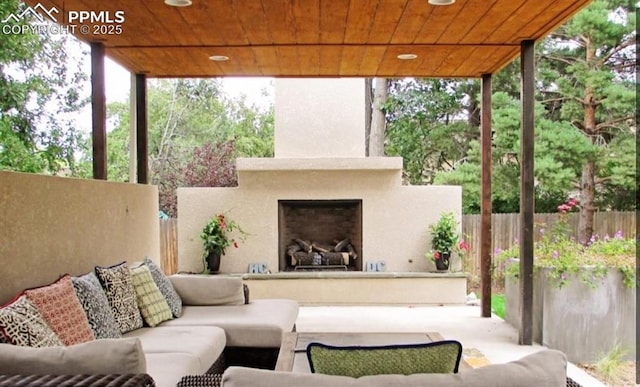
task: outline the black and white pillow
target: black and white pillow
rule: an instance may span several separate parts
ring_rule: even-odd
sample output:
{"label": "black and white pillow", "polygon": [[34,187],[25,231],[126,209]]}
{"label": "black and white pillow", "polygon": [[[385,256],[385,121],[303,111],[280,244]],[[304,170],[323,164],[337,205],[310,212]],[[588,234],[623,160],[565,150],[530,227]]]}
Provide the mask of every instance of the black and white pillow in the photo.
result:
{"label": "black and white pillow", "polygon": [[74,288],[87,317],[90,326],[94,333],[96,339],[117,338],[121,338],[122,334],[113,313],[108,300],[100,283],[94,273],[89,273],[82,276],[72,278]]}
{"label": "black and white pillow", "polygon": [[105,267],[95,266],[96,275],[100,281],[110,305],[117,324],[122,334],[143,327],[143,322],[142,317],[138,308],[135,290],[132,281],[130,271],[125,261],[121,263],[110,267]]}
{"label": "black and white pillow", "polygon": [[182,313],[182,300],[175,290],[172,284],[162,271],[152,260],[147,257],[144,258],[144,263],[149,269],[154,281],[169,305],[169,306],[174,317],[180,317]]}
{"label": "black and white pillow", "polygon": [[63,346],[62,342],[52,329],[47,324],[35,306],[29,301],[25,295],[21,295],[16,299],[0,309],[0,336],[4,336],[5,341],[19,346],[36,347]]}

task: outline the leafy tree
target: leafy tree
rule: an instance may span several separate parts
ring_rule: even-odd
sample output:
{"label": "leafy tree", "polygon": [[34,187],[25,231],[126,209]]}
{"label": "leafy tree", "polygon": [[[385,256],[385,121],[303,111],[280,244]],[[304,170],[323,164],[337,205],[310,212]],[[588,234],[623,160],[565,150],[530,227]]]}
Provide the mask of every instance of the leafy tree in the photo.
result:
{"label": "leafy tree", "polygon": [[444,79],[408,79],[392,81],[390,95],[386,108],[388,125],[387,132],[387,155],[403,156],[404,162],[404,172],[408,181],[414,184],[432,183],[436,172],[455,168],[464,160],[471,140],[478,137],[478,132],[469,119],[465,120],[465,113],[472,109],[465,105],[465,87],[470,81],[464,81]]}
{"label": "leafy tree", "polygon": [[235,167],[235,159],[237,155],[234,141],[227,141],[220,144],[208,143],[194,149],[190,161],[175,171],[166,171],[162,179],[158,181],[160,206],[164,212],[173,217],[177,216],[177,201],[176,190],[180,187],[229,187],[237,185],[237,177]]}
{"label": "leafy tree", "polygon": [[[536,188],[535,192],[536,212],[554,212],[557,205],[574,187],[574,178],[579,171],[583,160],[595,152],[595,148],[572,126],[564,122],[555,122],[544,117],[544,109],[539,102],[536,109],[535,170]],[[518,101],[503,92],[496,92],[493,97],[492,126],[494,130],[492,157],[493,170],[492,175],[492,206],[494,212],[519,212],[520,138],[520,106]],[[473,140],[465,163],[453,170],[437,173],[435,180],[435,184],[455,184],[463,186],[463,209],[465,213],[477,213],[480,209],[480,146],[478,140]]]}
{"label": "leafy tree", "polygon": [[[244,100],[230,100],[221,93],[219,79],[166,79],[149,81],[148,94],[149,156],[150,182],[159,187],[160,208],[169,215],[176,216],[176,188],[191,186],[232,186],[236,184],[234,161],[236,157],[268,157],[273,155],[273,109],[263,112],[256,108],[247,106]],[[115,102],[107,106],[109,124],[115,128],[108,133],[109,180],[129,181],[129,102]],[[84,154],[83,173],[90,173],[90,155]]]}
{"label": "leafy tree", "polygon": [[[76,169],[75,156],[74,152],[82,142],[82,134],[76,127],[73,114],[81,109],[88,101],[76,85],[86,79],[86,75],[81,71],[82,61],[77,58],[70,60],[71,52],[69,48],[73,38],[65,35],[46,32],[51,30],[44,28],[45,33],[36,34],[27,29],[22,33],[0,34],[0,169],[28,172],[45,173],[73,173]],[[7,0],[0,3],[0,21],[12,14],[19,14],[27,6],[18,0]],[[19,25],[43,23],[34,19],[24,20]]]}
{"label": "leafy tree", "polygon": [[[549,64],[542,73],[547,88],[543,91],[547,97],[544,103],[558,108],[558,118],[569,122],[581,132],[592,144],[600,147],[600,151],[591,154],[582,164],[579,186],[581,211],[579,216],[578,239],[587,244],[593,232],[593,213],[597,208],[597,191],[612,191],[628,188],[628,179],[616,180],[605,176],[608,154],[613,153],[607,149],[617,136],[631,134],[631,126],[635,127],[633,106],[635,101],[634,75],[635,63],[635,2],[619,0],[596,0],[557,30],[544,44],[542,57]],[[606,187],[606,183],[622,183],[622,187]]]}

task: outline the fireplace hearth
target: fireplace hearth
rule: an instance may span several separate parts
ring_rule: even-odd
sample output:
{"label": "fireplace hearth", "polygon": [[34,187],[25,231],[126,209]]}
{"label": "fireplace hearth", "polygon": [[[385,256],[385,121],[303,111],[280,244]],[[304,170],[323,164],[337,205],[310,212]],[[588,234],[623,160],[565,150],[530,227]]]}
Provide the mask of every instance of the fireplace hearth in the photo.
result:
{"label": "fireplace hearth", "polygon": [[285,271],[302,270],[306,271],[325,270],[337,270],[362,271],[362,200],[355,199],[351,200],[278,200],[279,267],[279,271]]}

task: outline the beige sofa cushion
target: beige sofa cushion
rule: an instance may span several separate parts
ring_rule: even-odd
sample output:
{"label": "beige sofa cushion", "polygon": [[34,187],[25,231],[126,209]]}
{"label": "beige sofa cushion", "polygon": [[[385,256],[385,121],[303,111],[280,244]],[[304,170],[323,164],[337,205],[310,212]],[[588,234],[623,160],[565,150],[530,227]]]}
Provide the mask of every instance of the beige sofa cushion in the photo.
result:
{"label": "beige sofa cushion", "polygon": [[285,299],[257,299],[248,304],[238,305],[206,306],[183,306],[183,315],[179,318],[162,323],[162,326],[216,326],[225,330],[227,342],[227,346],[238,347],[249,347],[280,348],[283,332],[291,332],[297,318],[299,307],[297,301]]}
{"label": "beige sofa cushion", "polygon": [[242,281],[241,277],[235,277],[204,275],[177,274],[168,277],[176,291],[182,300],[183,305],[200,306],[225,305],[238,305],[244,303],[244,295]]}
{"label": "beige sofa cushion", "polygon": [[177,383],[181,380],[184,375],[200,374],[199,367],[199,361],[194,355],[187,353],[146,353],[148,366],[147,367],[147,373],[154,379],[156,387],[175,387]]}
{"label": "beige sofa cushion", "polygon": [[[142,328],[125,334],[126,337],[133,337],[137,338],[141,341],[143,350],[147,356],[152,353],[183,353],[192,355],[198,360],[198,366],[197,373],[201,374],[206,372],[211,366],[221,355],[225,347],[226,342],[225,333],[221,328],[210,326],[174,327],[157,326],[153,328]],[[151,360],[147,360],[147,368],[152,368]]]}
{"label": "beige sofa cushion", "polygon": [[567,361],[565,355],[561,352],[553,350],[544,350],[524,357],[520,360],[504,364],[491,365],[476,369],[464,371],[457,374],[425,374],[401,375],[385,375],[365,376],[358,378],[339,376],[269,371],[240,367],[229,367],[223,375],[223,386],[228,387],[247,387],[251,386],[268,387],[290,386],[321,387],[375,387],[379,386],[436,387],[464,386],[503,387],[528,387],[532,386],[561,387],[566,386],[566,367]]}
{"label": "beige sofa cushion", "polygon": [[0,344],[0,374],[16,375],[21,374],[52,374],[56,375],[73,374],[105,374],[146,373],[146,363],[140,340],[133,338],[128,339],[102,339],[65,347],[60,346],[56,347],[37,348],[23,347],[6,344]]}

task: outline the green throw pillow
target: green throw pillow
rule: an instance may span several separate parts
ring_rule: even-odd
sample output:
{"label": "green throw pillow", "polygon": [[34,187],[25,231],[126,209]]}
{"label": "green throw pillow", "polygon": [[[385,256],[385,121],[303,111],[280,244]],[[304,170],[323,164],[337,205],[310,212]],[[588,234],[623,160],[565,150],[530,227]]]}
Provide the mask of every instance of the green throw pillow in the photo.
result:
{"label": "green throw pillow", "polygon": [[406,375],[422,373],[457,373],[462,353],[462,346],[458,341],[450,340],[429,343],[401,345],[379,346],[331,346],[319,343],[310,343],[307,347],[307,355],[312,372],[333,375],[349,376],[356,378],[367,375],[390,374],[401,374]]}

